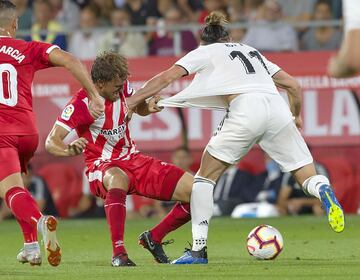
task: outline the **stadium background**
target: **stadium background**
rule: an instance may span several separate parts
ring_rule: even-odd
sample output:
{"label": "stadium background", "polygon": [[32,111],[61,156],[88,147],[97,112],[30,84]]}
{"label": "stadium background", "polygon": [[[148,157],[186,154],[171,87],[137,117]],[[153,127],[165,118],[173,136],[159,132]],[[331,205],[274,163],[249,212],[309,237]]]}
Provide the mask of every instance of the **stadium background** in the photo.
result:
{"label": "stadium background", "polygon": [[[360,89],[360,76],[349,79],[334,79],[327,76],[326,69],[328,58],[334,54],[335,50],[302,50],[302,39],[308,30],[322,26],[341,29],[341,1],[324,1],[330,4],[333,17],[314,21],[313,8],[308,19],[282,16],[276,20],[291,25],[298,39],[298,46],[289,50],[276,49],[263,53],[269,58],[298,79],[303,88],[303,112],[304,127],[302,132],[311,147],[315,158],[327,167],[338,197],[347,212],[355,213],[359,207],[360,195],[358,188],[360,181],[360,115],[359,111]],[[153,39],[168,28],[173,31],[173,55],[162,56],[158,55],[134,57],[129,58],[130,82],[135,89],[139,88],[146,80],[171,65],[184,52],[181,48],[182,31],[192,32],[196,39],[202,22],[210,7],[219,7],[229,15],[231,29],[245,32],[262,20],[263,1],[170,1],[83,1],[78,10],[90,7],[97,12],[97,23],[93,27],[81,25],[80,14],[76,29],[69,29],[64,22],[62,30],[57,32],[57,36],[64,36],[67,41],[66,48],[71,51],[72,40],[77,34],[90,32],[95,40],[99,40],[101,32],[113,31],[142,34],[146,39],[150,50]],[[82,157],[60,159],[51,156],[44,151],[44,141],[54,122],[69,99],[78,90],[79,86],[66,71],[59,69],[52,69],[38,72],[34,82],[34,104],[40,135],[40,145],[33,161],[35,171],[47,177],[51,177],[50,188],[59,206],[66,207],[70,204],[74,205],[81,196],[81,175],[84,168]],[[188,145],[195,159],[192,168],[195,172],[199,164],[201,153],[211,134],[224,114],[223,112],[192,109],[181,111],[186,118],[183,124],[177,109],[166,109],[162,113],[142,118],[135,116],[131,122],[132,135],[141,151],[169,162],[171,153],[177,146]],[[144,18],[146,25],[138,25],[137,17],[130,19],[134,23],[129,26],[111,26],[109,5],[114,8],[119,7],[126,10],[130,2],[140,2],[144,5],[155,7],[156,13]],[[183,11],[181,21],[168,25],[162,19],[173,4],[178,4],[179,11],[183,2],[192,3],[194,19]],[[259,149],[255,148],[240,164],[246,167],[255,173],[264,169]],[[75,5],[75,1],[28,1],[26,10],[34,11],[34,5],[41,3],[50,3],[53,7],[62,2],[62,14],[66,13],[65,6]],[[171,95],[186,87],[192,77],[187,77],[166,90],[165,94]],[[65,175],[61,168],[66,165],[73,167],[76,174],[64,182]],[[21,37],[34,37],[34,29],[30,30],[25,29],[20,32]],[[89,43],[85,41],[76,47],[84,54]],[[53,12],[53,20],[61,25],[61,18]],[[314,6],[317,1],[288,1],[289,2],[305,2]],[[91,58],[82,59],[89,68],[91,64]],[[187,141],[183,141],[184,127],[186,129]],[[66,217],[66,210],[60,212]],[[43,36],[49,33],[45,30]]]}

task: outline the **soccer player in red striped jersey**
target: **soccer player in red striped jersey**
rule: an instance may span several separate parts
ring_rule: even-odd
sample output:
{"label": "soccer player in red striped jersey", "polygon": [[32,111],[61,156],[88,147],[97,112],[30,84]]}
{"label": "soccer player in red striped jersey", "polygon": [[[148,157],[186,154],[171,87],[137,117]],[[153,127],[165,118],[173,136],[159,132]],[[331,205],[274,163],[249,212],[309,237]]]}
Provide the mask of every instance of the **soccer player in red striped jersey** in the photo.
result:
{"label": "soccer player in red striped jersey", "polygon": [[35,118],[32,107],[32,95],[31,88],[34,75],[36,71],[55,66],[61,66],[67,68],[80,83],[87,89],[90,100],[90,112],[96,119],[103,111],[103,104],[92,81],[83,65],[71,55],[50,44],[38,42],[27,42],[15,39],[15,35],[18,27],[18,21],[15,5],[6,0],[0,0],[0,109],[0,197],[3,198],[20,225],[24,236],[24,246],[16,258],[21,262],[28,262],[32,265],[40,265],[42,261],[39,245],[37,239],[37,228],[42,232],[48,261],[53,266],[59,265],[61,258],[60,248],[56,236],[57,220],[51,216],[43,216],[39,210],[36,203],[24,186],[21,176],[21,172],[26,172],[26,166],[36,150],[38,143],[38,134],[35,122]]}
{"label": "soccer player in red striped jersey", "polygon": [[[46,149],[51,153],[57,156],[74,156],[84,152],[91,192],[95,195],[105,200],[105,211],[110,230],[113,249],[112,266],[132,266],[136,265],[129,259],[124,245],[125,203],[127,194],[136,194],[161,200],[172,200],[179,201],[168,215],[155,227],[151,230],[143,233],[139,238],[140,243],[154,255],[156,262],[168,264],[169,260],[161,247],[163,237],[190,220],[189,202],[193,179],[192,175],[187,173],[175,166],[141,154],[131,137],[129,128],[130,114],[125,100],[134,93],[127,80],[128,74],[127,62],[125,58],[115,53],[108,52],[100,55],[95,60],[91,71],[92,79],[105,102],[105,113],[96,120],[90,115],[88,107],[88,97],[85,89],[80,90],[67,105],[56,122],[46,141]],[[143,116],[160,111],[156,104],[157,99],[155,96],[149,103],[143,102],[136,107],[134,111],[138,114]],[[63,142],[65,138],[74,128],[80,138],[68,145]]]}

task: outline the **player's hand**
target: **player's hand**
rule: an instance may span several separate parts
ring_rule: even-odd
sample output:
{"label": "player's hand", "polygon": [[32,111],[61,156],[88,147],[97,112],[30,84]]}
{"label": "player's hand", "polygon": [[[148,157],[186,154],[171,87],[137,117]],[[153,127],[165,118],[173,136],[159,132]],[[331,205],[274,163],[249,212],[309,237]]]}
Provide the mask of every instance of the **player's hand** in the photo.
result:
{"label": "player's hand", "polygon": [[104,105],[104,101],[99,95],[98,97],[91,99],[89,103],[89,109],[91,116],[95,119],[96,119],[103,114],[105,106]]}
{"label": "player's hand", "polygon": [[150,99],[148,103],[148,109],[150,113],[154,113],[162,111],[164,108],[165,107],[161,107],[156,104],[161,100],[161,96],[160,95],[156,95]]}
{"label": "player's hand", "polygon": [[81,154],[84,150],[85,149],[88,142],[85,138],[80,138],[78,139],[77,139],[68,145],[68,152],[69,156],[75,156]]}
{"label": "player's hand", "polygon": [[298,129],[302,129],[303,124],[301,116],[296,116],[294,122],[295,120],[295,125],[296,125]]}

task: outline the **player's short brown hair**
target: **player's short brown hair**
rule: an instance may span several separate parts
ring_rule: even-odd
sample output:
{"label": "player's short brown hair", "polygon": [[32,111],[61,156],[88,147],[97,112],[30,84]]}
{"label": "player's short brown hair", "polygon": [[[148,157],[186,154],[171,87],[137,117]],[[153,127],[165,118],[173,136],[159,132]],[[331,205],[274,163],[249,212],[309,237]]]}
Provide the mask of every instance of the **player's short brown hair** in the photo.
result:
{"label": "player's short brown hair", "polygon": [[15,10],[16,8],[16,7],[11,1],[7,0],[1,0],[0,3],[0,8],[1,12],[3,10],[8,10],[10,9]]}
{"label": "player's short brown hair", "polygon": [[3,27],[8,25],[15,16],[16,18],[16,7],[11,1],[5,0],[0,0],[0,27]]}
{"label": "player's short brown hair", "polygon": [[92,66],[91,72],[91,76],[94,83],[101,82],[109,82],[118,77],[123,80],[126,80],[129,74],[128,70],[128,66],[126,58],[117,53],[113,52],[104,52],[97,56]]}

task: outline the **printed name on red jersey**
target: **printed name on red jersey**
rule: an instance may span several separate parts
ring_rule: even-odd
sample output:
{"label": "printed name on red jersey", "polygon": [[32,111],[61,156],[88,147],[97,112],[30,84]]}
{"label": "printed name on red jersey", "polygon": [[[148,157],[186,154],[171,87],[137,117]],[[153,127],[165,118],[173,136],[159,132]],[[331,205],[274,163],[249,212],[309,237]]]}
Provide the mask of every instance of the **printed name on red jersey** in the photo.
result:
{"label": "printed name on red jersey", "polygon": [[12,47],[3,45],[0,49],[0,53],[2,53],[10,56],[15,59],[18,63],[20,63],[25,59],[25,55],[22,54],[19,50],[15,49]]}

